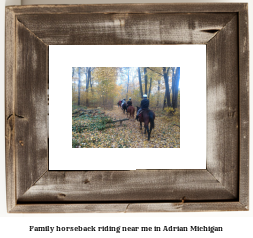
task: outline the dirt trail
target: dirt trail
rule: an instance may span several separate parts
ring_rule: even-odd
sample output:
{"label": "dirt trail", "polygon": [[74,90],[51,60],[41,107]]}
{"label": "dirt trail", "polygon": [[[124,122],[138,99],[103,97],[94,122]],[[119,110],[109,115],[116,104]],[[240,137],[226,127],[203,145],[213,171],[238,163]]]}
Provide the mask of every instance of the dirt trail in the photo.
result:
{"label": "dirt trail", "polygon": [[[163,118],[156,116],[155,121],[155,127],[152,131],[150,141],[147,140],[147,134],[144,134],[144,125],[140,131],[140,123],[133,119],[132,118],[127,121],[123,121],[123,126],[118,127],[119,123],[114,127],[107,129],[105,133],[109,134],[113,134],[117,135],[115,139],[122,141],[127,141],[129,142],[127,147],[134,148],[180,148],[180,128],[173,123],[168,121]],[[127,114],[124,114],[122,110],[116,106],[114,106],[113,110],[105,110],[106,114],[115,120],[127,118]],[[119,147],[114,142],[114,147]]]}
{"label": "dirt trail", "polygon": [[[109,123],[106,124],[106,128],[102,130],[95,129],[93,130],[84,130],[80,133],[78,132],[72,131],[72,143],[75,143],[74,148],[78,147],[81,148],[180,148],[180,131],[179,118],[175,116],[161,116],[160,118],[157,112],[155,120],[155,127],[152,131],[150,141],[148,141],[148,135],[144,133],[144,124],[141,131],[140,128],[140,123],[134,119],[130,119],[122,122],[122,127],[119,122],[109,124]],[[114,106],[113,110],[102,110],[105,114],[105,115],[110,117],[114,120],[124,119],[127,118],[127,114],[124,114],[122,110],[116,106]],[[79,122],[81,126],[85,122],[82,118]]]}

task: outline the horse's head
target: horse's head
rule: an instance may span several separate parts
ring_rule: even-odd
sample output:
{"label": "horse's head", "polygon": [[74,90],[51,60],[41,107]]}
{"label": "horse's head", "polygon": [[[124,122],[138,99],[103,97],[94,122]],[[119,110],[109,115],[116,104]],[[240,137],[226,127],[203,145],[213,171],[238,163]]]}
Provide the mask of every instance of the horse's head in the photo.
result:
{"label": "horse's head", "polygon": [[141,108],[137,106],[135,107],[137,107],[137,111]]}

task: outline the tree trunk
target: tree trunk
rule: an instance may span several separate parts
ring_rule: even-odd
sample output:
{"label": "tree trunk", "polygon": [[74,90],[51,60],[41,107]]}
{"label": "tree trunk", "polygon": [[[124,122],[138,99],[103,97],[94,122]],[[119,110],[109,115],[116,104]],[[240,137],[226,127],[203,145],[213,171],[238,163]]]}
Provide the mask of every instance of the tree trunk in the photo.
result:
{"label": "tree trunk", "polygon": [[159,106],[160,92],[160,80],[158,80],[158,91],[157,104],[157,108]]}
{"label": "tree trunk", "polygon": [[128,99],[128,95],[129,83],[129,74],[130,68],[128,68],[128,77],[127,90],[126,99]]}
{"label": "tree trunk", "polygon": [[167,107],[170,107],[170,105],[171,107],[170,98],[169,83],[167,71],[166,72],[166,67],[163,67],[163,72],[165,84],[166,90]]}
{"label": "tree trunk", "polygon": [[174,109],[174,103],[175,103],[174,99],[174,95],[175,81],[175,76],[174,71],[175,73],[175,67],[172,67],[172,86],[171,90],[172,94],[172,106]]}
{"label": "tree trunk", "polygon": [[147,70],[145,66],[144,69],[144,74],[145,88],[145,93],[147,96]]}
{"label": "tree trunk", "polygon": [[172,91],[173,89],[172,93],[172,97],[173,109],[177,108],[178,106],[178,90],[180,75],[180,67],[178,67],[177,66],[176,71],[174,74],[173,72],[172,83],[173,86]]}
{"label": "tree trunk", "polygon": [[152,78],[150,78],[150,85],[149,89],[148,98],[150,97],[151,89],[152,82]]}
{"label": "tree trunk", "polygon": [[166,89],[165,91],[163,103],[163,111],[166,106],[167,106],[166,101]]}
{"label": "tree trunk", "polygon": [[91,67],[88,67],[88,69],[87,76],[88,74],[86,85],[86,105],[88,108],[89,104],[89,97],[88,99],[89,95],[88,93],[89,91],[89,86],[91,78]]}
{"label": "tree trunk", "polygon": [[80,94],[81,82],[80,71],[80,67],[78,67],[78,74],[79,78],[78,83],[78,106],[80,106]]}
{"label": "tree trunk", "polygon": [[88,71],[88,67],[86,70],[86,91],[88,89],[89,85],[89,80]]}
{"label": "tree trunk", "polygon": [[143,98],[142,84],[141,79],[140,67],[138,67],[138,72],[139,80],[140,90],[141,98]]}
{"label": "tree trunk", "polygon": [[74,67],[72,67],[72,92],[74,89],[73,79],[74,73]]}

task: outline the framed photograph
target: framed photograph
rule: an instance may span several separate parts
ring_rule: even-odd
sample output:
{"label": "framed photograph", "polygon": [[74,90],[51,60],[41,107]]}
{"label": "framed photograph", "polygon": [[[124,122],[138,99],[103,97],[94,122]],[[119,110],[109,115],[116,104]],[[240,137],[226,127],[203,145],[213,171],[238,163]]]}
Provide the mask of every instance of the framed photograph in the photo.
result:
{"label": "framed photograph", "polygon": [[[206,45],[85,45],[50,45],[49,50],[49,79],[50,98],[49,115],[49,170],[125,170],[148,169],[206,169]],[[141,120],[135,121],[138,113],[137,107],[141,106],[142,100],[147,101],[154,116],[152,123],[146,122],[151,133],[148,140],[148,131],[145,132],[145,123]],[[167,73],[170,98],[170,107],[164,104],[166,88],[163,70]],[[192,106],[194,101],[198,101],[199,110],[197,118],[192,116]],[[127,111],[127,103],[133,106],[132,116]],[[159,67],[164,64],[173,65],[178,67]],[[90,67],[71,67],[71,66],[84,64]],[[189,74],[195,67],[200,67],[194,74]],[[177,106],[172,96],[177,94]],[[125,111],[122,103],[117,104],[125,99]],[[72,121],[70,116],[61,116],[63,111],[65,115],[72,115]],[[188,160],[188,155],[194,155],[192,159]],[[99,58],[94,52],[100,52]],[[151,65],[155,67],[137,67]],[[194,93],[197,84],[198,93]],[[198,141],[198,150],[196,150],[196,141]],[[87,162],[85,158],[93,158]],[[147,99],[142,98],[146,93]],[[82,57],[87,54],[90,57]],[[122,152],[122,148],[127,148]],[[91,67],[95,65],[100,67]]]}
{"label": "framed photograph", "polygon": [[[6,107],[5,111],[6,129],[6,157],[7,211],[14,213],[39,213],[130,212],[249,211],[249,68],[248,5],[243,3],[202,3],[198,4],[144,4],[12,6],[6,8]],[[125,115],[132,105],[136,114]],[[163,116],[174,122],[165,123]],[[198,56],[197,46],[203,50]],[[141,119],[145,126],[140,131]]]}

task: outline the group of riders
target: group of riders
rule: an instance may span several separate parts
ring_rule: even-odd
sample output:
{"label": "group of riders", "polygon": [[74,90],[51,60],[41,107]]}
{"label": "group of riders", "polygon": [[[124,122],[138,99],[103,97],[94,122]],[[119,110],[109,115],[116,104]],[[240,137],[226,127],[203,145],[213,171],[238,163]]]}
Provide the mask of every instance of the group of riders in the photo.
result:
{"label": "group of riders", "polygon": [[[138,120],[140,114],[143,110],[147,110],[149,107],[149,100],[147,99],[147,95],[145,94],[144,93],[143,98],[141,102],[139,110],[137,112],[136,116],[136,120]],[[121,108],[123,108],[123,105],[126,104],[127,109],[130,106],[132,106],[132,101],[130,96],[129,101],[127,101],[127,103],[125,98],[121,100]]]}
{"label": "group of riders", "polygon": [[[144,126],[145,130],[144,134],[146,134],[146,130],[148,133],[148,140],[150,140],[150,138],[151,132],[154,127],[154,124],[155,114],[153,111],[149,110],[149,101],[146,94],[144,94],[141,103],[140,107],[137,107],[137,109],[136,120],[140,122],[140,129],[142,129],[142,122],[144,122]],[[124,111],[127,110],[127,113],[130,112],[130,118],[132,114],[133,118],[135,109],[132,105],[132,101],[130,97],[128,102],[124,99],[123,100],[118,102],[118,104]],[[149,122],[150,124],[150,129],[149,126]]]}

